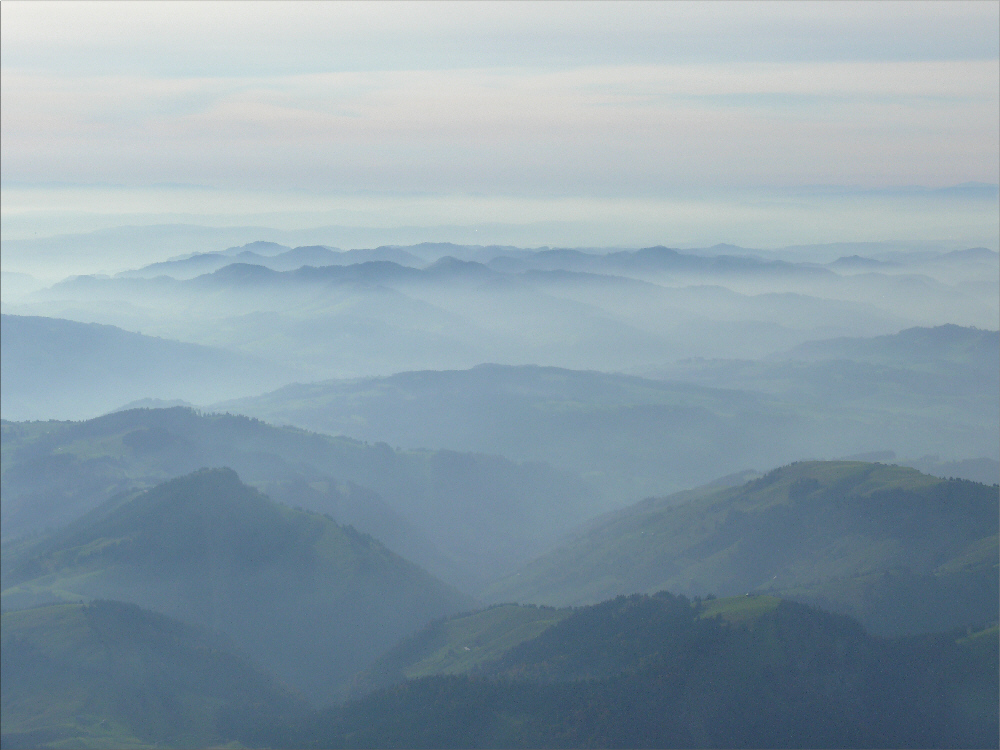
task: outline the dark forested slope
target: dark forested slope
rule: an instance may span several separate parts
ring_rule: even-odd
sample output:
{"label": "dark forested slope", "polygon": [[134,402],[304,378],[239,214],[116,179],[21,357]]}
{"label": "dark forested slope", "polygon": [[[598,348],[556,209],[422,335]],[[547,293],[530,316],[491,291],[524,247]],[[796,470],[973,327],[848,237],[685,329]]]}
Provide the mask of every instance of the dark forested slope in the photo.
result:
{"label": "dark forested slope", "polygon": [[328,747],[997,747],[996,628],[979,639],[956,640],[955,634],[888,642],[868,635],[855,621],[793,603],[764,598],[752,615],[726,619],[729,602],[699,604],[662,592],[654,596],[622,597],[577,611],[468,675],[418,678],[375,693],[361,700],[253,735],[253,740],[271,746]]}

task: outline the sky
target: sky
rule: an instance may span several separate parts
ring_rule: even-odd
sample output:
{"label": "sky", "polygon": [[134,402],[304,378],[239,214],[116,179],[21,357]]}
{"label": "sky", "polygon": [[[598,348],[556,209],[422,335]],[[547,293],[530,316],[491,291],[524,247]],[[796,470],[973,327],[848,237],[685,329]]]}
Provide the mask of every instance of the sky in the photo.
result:
{"label": "sky", "polygon": [[134,223],[266,224],[290,230],[323,225],[576,224],[574,239],[593,231],[594,244],[752,240],[760,244],[919,237],[997,245],[995,193],[973,191],[960,200],[942,187],[1000,181],[1000,4],[993,2],[457,2],[34,2],[3,0],[0,21],[0,174],[4,240]]}

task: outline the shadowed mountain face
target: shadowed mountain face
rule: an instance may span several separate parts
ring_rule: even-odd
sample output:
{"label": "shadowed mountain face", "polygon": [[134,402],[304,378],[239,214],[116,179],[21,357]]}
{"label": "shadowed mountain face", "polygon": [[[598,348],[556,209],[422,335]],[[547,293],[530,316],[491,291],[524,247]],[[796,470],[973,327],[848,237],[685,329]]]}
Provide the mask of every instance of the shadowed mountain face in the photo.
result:
{"label": "shadowed mountain face", "polygon": [[495,456],[447,451],[400,451],[382,442],[373,445],[269,425],[250,418],[218,414],[200,415],[186,408],[130,410],[79,423],[4,423],[1,511],[5,539],[66,524],[119,492],[148,487],[206,466],[229,466],[243,478],[281,503],[314,509],[372,534],[395,551],[470,592],[541,553],[575,525],[596,514],[600,508],[591,490],[578,478],[540,463],[517,463]]}
{"label": "shadowed mountain face", "polygon": [[97,416],[132,400],[144,398],[178,398],[196,403],[217,400],[222,394],[252,394],[268,390],[295,378],[295,370],[273,362],[220,349],[147,336],[106,325],[87,324],[50,318],[3,315],[0,319],[0,375],[3,381],[1,410],[4,419],[76,419]]}
{"label": "shadowed mountain face", "polygon": [[490,587],[486,596],[495,601],[522,601],[561,605],[593,602],[621,593],[667,590],[692,595],[774,592],[850,614],[872,629],[884,633],[926,632],[984,624],[998,618],[998,488],[961,480],[940,480],[907,468],[857,462],[802,462],[778,469],[738,487],[723,489],[706,488],[648,500],[594,522],[572,542],[530,563],[524,569]]}
{"label": "shadowed mountain face", "polygon": [[234,653],[225,637],[128,604],[111,601],[96,601],[89,604],[61,604],[2,614],[3,747],[137,747],[161,744],[183,747],[207,747],[226,743],[249,727],[304,712],[307,705],[299,696]]}
{"label": "shadowed mountain face", "polygon": [[113,499],[60,531],[10,547],[4,556],[4,608],[54,600],[119,599],[228,634],[237,646],[315,701],[335,699],[345,680],[404,635],[435,618],[468,607],[471,601],[370,538],[320,515],[281,506],[241,483],[231,469],[202,470],[141,493]]}

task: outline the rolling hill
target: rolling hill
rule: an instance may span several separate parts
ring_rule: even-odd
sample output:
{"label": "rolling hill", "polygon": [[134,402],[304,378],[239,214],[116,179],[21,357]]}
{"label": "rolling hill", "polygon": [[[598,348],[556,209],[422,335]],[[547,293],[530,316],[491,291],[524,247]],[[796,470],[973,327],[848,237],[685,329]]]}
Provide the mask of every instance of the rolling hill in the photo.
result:
{"label": "rolling hill", "polygon": [[[1000,452],[997,333],[955,326],[909,329],[893,336],[810,342],[800,350],[816,352],[817,361],[804,360],[798,350],[764,360],[690,360],[654,372],[655,378],[537,366],[480,365],[468,370],[404,372],[389,376],[291,385],[268,394],[224,402],[212,407],[363,440],[385,440],[397,445],[484,451],[522,460],[542,460],[580,474],[602,490],[611,508],[645,496],[668,493],[751,467],[766,468],[805,458],[834,457],[889,450],[908,459],[937,454],[946,460],[983,458]],[[961,467],[950,467],[956,477]]]}
{"label": "rolling hill", "polygon": [[859,462],[801,462],[772,471],[741,486],[722,489],[710,487],[647,500],[595,521],[573,541],[533,562],[485,590],[489,600],[532,602],[561,606],[593,602],[619,594],[668,590],[689,595],[732,595],[747,592],[783,595],[852,615],[874,631],[889,634],[925,632],[980,625],[998,619],[998,488],[961,480],[941,480],[907,468]]}
{"label": "rolling hill", "polygon": [[[913,466],[920,456],[943,454],[947,460],[987,459],[993,462],[991,477],[996,477],[1000,416],[1000,334],[994,331],[951,325],[930,328],[916,327],[892,335],[867,338],[839,338],[807,342],[759,360],[684,360],[648,374],[653,377],[717,388],[745,390],[769,398],[797,404],[801,409],[846,414],[881,427],[884,445]],[[930,448],[927,440],[946,425],[962,426],[981,435],[978,447],[961,439]],[[964,476],[954,465],[946,476]],[[906,428],[901,422],[904,414],[912,426]],[[900,421],[890,432],[883,427]],[[844,451],[841,455],[872,451]],[[918,440],[906,437],[909,430]]]}
{"label": "rolling hill", "polygon": [[52,601],[111,599],[127,601],[186,622],[226,633],[237,647],[315,702],[335,700],[348,678],[401,638],[435,618],[469,607],[470,600],[367,536],[316,513],[287,508],[243,484],[231,469],[204,469],[145,491],[116,497],[57,532],[5,546],[3,565],[3,602],[6,610]]}
{"label": "rolling hill", "polygon": [[905,330],[893,335],[868,338],[841,338],[803,343],[782,354],[773,355],[770,359],[826,360],[844,359],[902,366],[939,366],[943,362],[961,364],[986,374],[995,373],[1000,367],[1000,334],[994,331],[950,325],[943,325],[931,328],[918,327]]}

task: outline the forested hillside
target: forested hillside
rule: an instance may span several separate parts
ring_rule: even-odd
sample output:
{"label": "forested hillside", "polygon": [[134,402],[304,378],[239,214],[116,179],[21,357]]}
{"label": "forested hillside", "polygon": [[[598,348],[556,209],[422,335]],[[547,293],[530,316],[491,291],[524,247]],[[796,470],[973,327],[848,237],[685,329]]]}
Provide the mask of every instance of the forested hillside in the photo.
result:
{"label": "forested hillside", "polygon": [[273,746],[317,747],[790,747],[974,747],[995,745],[997,729],[997,629],[967,639],[952,635],[886,641],[870,636],[853,621],[794,603],[766,600],[753,613],[726,620],[729,602],[696,602],[662,592],[654,596],[622,597],[577,611],[468,675],[427,677],[403,683],[348,704],[255,734],[250,741]]}

